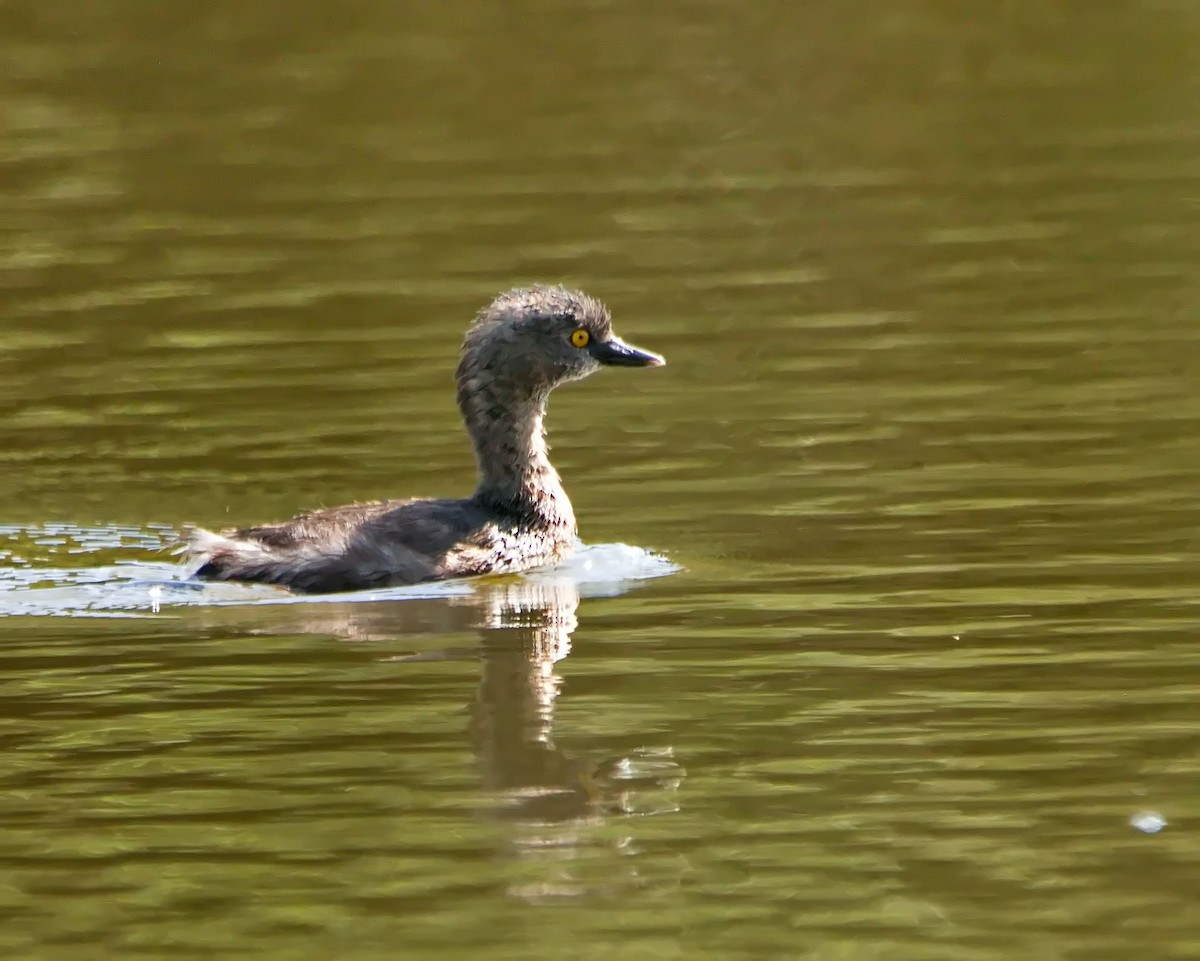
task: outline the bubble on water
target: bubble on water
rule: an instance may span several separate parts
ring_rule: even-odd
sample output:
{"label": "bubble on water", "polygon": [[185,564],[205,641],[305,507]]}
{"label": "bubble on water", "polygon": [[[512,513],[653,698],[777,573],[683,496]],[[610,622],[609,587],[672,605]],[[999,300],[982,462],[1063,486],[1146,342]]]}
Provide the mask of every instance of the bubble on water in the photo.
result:
{"label": "bubble on water", "polygon": [[1132,815],[1129,822],[1132,827],[1144,833],[1151,834],[1157,833],[1167,826],[1167,819],[1158,812],[1150,810],[1142,810]]}

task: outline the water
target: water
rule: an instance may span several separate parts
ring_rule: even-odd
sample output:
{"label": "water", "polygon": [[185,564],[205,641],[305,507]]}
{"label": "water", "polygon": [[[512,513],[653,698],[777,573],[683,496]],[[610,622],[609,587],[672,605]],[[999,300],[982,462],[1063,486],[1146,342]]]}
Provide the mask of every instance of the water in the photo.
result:
{"label": "water", "polygon": [[[1183,2],[820,4],[582,4],[475,5],[307,4],[302,13],[257,0],[190,7],[61,2],[5,6],[0,41],[4,118],[0,171],[0,725],[0,947],[13,959],[465,957],[935,959],[1194,957],[1200,950],[1197,734],[1200,410],[1196,269],[1200,12]],[[610,371],[554,395],[550,440],[591,550],[568,570],[367,597],[299,601],[256,588],[180,586],[167,545],[184,523],[223,527],[372,496],[460,495],[473,480],[451,395],[453,356],[468,316],[500,289],[535,278],[579,284],[609,302],[623,336],[669,357],[662,371]]]}

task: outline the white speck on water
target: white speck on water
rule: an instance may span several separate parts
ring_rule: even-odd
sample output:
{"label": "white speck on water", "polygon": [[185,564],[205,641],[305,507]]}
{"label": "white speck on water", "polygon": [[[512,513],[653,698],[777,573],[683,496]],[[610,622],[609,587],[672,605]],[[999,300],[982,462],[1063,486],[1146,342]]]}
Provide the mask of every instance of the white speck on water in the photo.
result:
{"label": "white speck on water", "polygon": [[1129,822],[1132,827],[1147,834],[1155,834],[1162,830],[1167,824],[1166,818],[1158,812],[1149,810],[1142,810],[1132,815]]}

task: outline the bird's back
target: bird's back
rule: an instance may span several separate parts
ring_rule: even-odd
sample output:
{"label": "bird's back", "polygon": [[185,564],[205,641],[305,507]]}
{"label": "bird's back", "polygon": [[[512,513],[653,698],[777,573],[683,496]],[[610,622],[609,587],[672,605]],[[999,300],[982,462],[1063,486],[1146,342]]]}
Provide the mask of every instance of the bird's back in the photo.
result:
{"label": "bird's back", "polygon": [[519,571],[563,557],[570,549],[571,532],[545,529],[487,509],[471,499],[457,500],[388,500],[309,511],[281,524],[249,527],[217,535],[200,529],[192,533],[190,552],[197,566],[196,575],[205,579],[268,583],[311,594],[384,587],[486,573]]}

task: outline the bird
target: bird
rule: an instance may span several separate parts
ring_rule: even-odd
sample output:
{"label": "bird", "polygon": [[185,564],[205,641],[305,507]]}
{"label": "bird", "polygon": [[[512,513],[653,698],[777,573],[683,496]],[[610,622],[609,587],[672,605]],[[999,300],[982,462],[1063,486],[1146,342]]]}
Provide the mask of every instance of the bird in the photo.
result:
{"label": "bird", "polygon": [[490,574],[516,573],[566,560],[578,541],[573,506],[548,456],[544,425],[549,395],[560,384],[582,379],[606,367],[650,368],[665,365],[663,356],[628,344],[614,334],[610,311],[594,297],[567,287],[538,285],[504,291],[476,315],[463,338],[456,375],[457,402],[475,454],[479,477],[473,494],[462,499],[388,499],[306,511],[284,522],[215,533],[200,527],[189,528],[183,547],[194,576],[204,580],[272,584],[303,594],[355,591]]}

